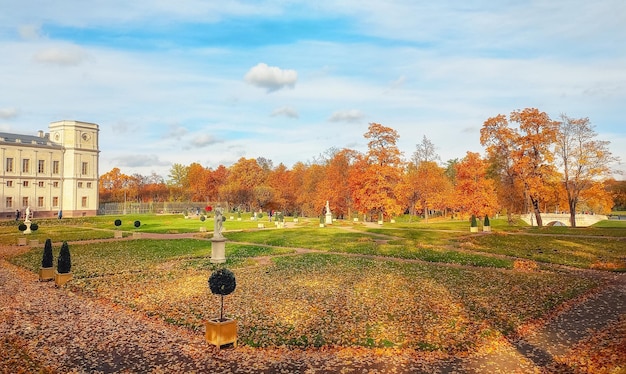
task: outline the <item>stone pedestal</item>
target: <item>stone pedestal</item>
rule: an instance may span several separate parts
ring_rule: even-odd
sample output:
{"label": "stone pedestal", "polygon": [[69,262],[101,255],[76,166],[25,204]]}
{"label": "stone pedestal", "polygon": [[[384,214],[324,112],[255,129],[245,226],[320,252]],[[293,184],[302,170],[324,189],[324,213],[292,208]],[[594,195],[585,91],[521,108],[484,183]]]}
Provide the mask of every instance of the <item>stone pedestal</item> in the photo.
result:
{"label": "stone pedestal", "polygon": [[331,212],[327,212],[325,215],[325,224],[328,225],[332,225],[332,214]]}
{"label": "stone pedestal", "polygon": [[26,229],[23,233],[26,234],[30,234],[32,232],[31,229],[31,222],[30,220],[26,220],[25,222],[24,220],[24,224],[25,224],[27,228]]}
{"label": "stone pedestal", "polygon": [[225,246],[226,238],[223,237],[219,238],[211,238],[211,245],[212,249],[210,263],[226,263],[225,252]]}

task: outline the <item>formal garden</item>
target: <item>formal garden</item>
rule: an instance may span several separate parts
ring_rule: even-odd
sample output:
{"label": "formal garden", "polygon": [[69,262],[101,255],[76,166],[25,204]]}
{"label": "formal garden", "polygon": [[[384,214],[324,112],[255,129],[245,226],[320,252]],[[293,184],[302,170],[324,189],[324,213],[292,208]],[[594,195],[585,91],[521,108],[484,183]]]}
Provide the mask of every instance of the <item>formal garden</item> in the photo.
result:
{"label": "formal garden", "polygon": [[[236,290],[224,298],[224,313],[238,323],[238,349],[260,352],[273,349],[306,350],[357,348],[379,353],[386,350],[442,357],[460,357],[509,343],[562,308],[602,288],[608,275],[626,273],[626,221],[604,221],[590,228],[530,227],[519,221],[513,226],[501,219],[491,219],[492,232],[470,233],[468,221],[432,220],[427,223],[399,219],[394,223],[375,224],[340,220],[321,228],[317,218],[285,218],[286,226],[280,229],[266,218],[228,217],[225,222],[226,263],[211,263],[212,220],[171,215],[126,215],[38,221],[38,230],[28,234],[30,240],[38,240],[39,245],[16,247],[20,233],[15,222],[4,222],[0,229],[0,245],[13,248],[5,260],[35,274],[39,271],[45,239],[52,239],[55,262],[63,241],[70,243],[72,280],[60,287],[66,292],[93,300],[100,300],[200,335],[204,334],[205,321],[220,315],[219,298],[212,294],[206,281],[215,269],[227,267],[236,275]],[[624,370],[624,358],[603,360],[603,365]],[[623,344],[624,336],[609,335],[604,344]],[[624,328],[624,315],[612,328],[617,331]],[[121,231],[123,238],[114,239],[114,231]]]}

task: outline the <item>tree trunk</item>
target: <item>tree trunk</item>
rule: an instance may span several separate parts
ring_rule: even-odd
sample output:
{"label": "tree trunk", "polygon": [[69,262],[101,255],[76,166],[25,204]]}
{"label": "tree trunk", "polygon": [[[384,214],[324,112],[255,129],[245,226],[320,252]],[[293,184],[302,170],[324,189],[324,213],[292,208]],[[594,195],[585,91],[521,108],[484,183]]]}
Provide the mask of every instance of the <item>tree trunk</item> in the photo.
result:
{"label": "tree trunk", "polygon": [[425,223],[428,223],[429,214],[428,211],[426,201],[422,201],[422,205],[424,213]]}
{"label": "tree trunk", "polygon": [[533,212],[535,216],[536,222],[538,227],[542,227],[543,225],[542,223],[541,212],[540,212],[538,200],[531,197],[531,201],[533,208]]}
{"label": "tree trunk", "polygon": [[570,223],[571,227],[576,227],[576,217],[575,219],[576,213],[576,202],[570,200],[569,203],[570,219]]}

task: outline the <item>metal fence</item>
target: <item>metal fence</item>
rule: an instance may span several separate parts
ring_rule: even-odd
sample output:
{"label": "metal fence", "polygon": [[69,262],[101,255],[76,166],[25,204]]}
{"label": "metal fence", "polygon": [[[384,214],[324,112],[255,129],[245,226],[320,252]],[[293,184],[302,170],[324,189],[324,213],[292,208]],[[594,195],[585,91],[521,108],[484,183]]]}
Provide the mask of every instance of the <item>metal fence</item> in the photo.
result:
{"label": "metal fence", "polygon": [[129,202],[121,203],[101,203],[98,211],[98,215],[112,215],[135,214],[176,214],[186,212],[190,214],[199,214],[205,211],[206,206],[216,207],[217,206],[221,206],[226,213],[230,211],[228,203],[220,203],[216,202],[212,203],[188,202],[157,202],[145,203]]}

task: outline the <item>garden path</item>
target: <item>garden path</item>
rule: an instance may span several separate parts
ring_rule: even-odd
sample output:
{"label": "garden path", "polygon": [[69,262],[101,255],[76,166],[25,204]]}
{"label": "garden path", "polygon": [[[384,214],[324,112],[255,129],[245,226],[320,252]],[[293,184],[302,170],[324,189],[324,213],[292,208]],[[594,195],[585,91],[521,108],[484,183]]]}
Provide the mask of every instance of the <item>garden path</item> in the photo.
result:
{"label": "garden path", "polygon": [[[220,351],[204,342],[203,335],[121,307],[108,301],[88,298],[72,291],[71,287],[57,288],[51,282],[38,282],[36,274],[8,263],[3,258],[26,249],[18,247],[0,247],[0,347],[5,354],[0,359],[0,372],[14,372],[40,366],[51,372],[135,372],[296,373],[479,373],[576,372],[572,351],[602,330],[626,320],[626,275],[584,270],[585,275],[600,277],[608,283],[602,289],[570,303],[542,323],[522,333],[519,339],[510,341],[492,350],[486,350],[463,357],[448,358],[430,354],[417,354],[406,350],[383,351],[355,348],[330,348],[321,350],[255,349],[245,346]],[[157,234],[162,238],[185,237],[180,234]],[[621,336],[622,345],[626,338]]]}

